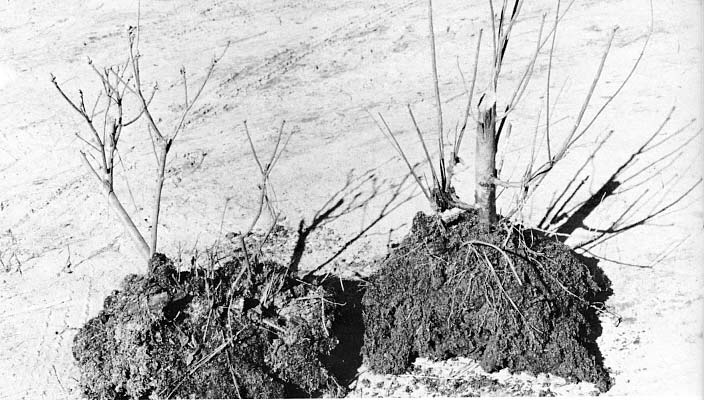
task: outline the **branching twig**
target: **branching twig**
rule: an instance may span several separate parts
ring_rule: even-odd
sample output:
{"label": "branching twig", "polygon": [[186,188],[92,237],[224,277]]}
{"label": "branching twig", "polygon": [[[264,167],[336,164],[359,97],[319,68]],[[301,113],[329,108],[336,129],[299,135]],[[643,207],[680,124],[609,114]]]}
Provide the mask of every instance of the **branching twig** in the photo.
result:
{"label": "branching twig", "polygon": [[278,131],[276,143],[268,162],[263,165],[255,147],[250,133],[246,121],[243,121],[244,131],[255,161],[261,176],[261,181],[258,186],[259,192],[259,198],[256,212],[246,231],[240,234],[240,245],[245,253],[244,258],[249,270],[248,252],[246,246],[245,238],[249,236],[260,219],[265,205],[271,214],[272,223],[265,236],[254,255],[256,257],[260,256],[262,247],[273,230],[276,225],[280,215],[274,209],[270,197],[269,177],[278,160],[279,160],[293,134],[293,130],[288,136],[284,134],[285,121],[282,122]]}

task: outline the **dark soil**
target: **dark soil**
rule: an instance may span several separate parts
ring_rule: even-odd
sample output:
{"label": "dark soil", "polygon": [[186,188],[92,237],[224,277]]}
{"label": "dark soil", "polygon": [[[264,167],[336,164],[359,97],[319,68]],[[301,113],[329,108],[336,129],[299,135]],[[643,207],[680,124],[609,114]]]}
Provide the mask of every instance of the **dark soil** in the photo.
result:
{"label": "dark soil", "polygon": [[[508,367],[511,372],[550,373],[573,380],[593,382],[603,392],[612,385],[595,340],[602,332],[596,309],[611,294],[610,283],[597,266],[586,264],[564,244],[536,232],[509,226],[481,228],[475,213],[466,211],[451,222],[419,213],[414,219],[411,232],[381,264],[379,273],[372,280],[363,298],[365,333],[363,351],[366,364],[376,372],[397,374],[405,371],[417,356],[438,360],[461,356],[476,359],[488,373]],[[502,249],[503,254],[489,244]],[[505,257],[510,257],[513,269]]]}
{"label": "dark soil", "polygon": [[[105,399],[190,397],[227,398],[266,398],[328,396],[342,396],[345,392],[332,371],[334,366],[356,368],[360,363],[335,351],[339,340],[334,336],[335,318],[352,318],[338,304],[322,285],[314,285],[295,279],[286,268],[272,262],[255,263],[250,271],[235,260],[220,268],[211,270],[193,269],[188,272],[178,272],[166,257],[157,254],[150,263],[150,272],[146,275],[130,275],[125,278],[119,291],[115,291],[105,299],[103,310],[80,330],[74,340],[73,354],[81,371],[80,385],[87,397]],[[360,345],[343,341],[341,347],[359,351]],[[361,313],[357,307],[357,317],[361,322]],[[349,378],[342,372],[343,380]]]}

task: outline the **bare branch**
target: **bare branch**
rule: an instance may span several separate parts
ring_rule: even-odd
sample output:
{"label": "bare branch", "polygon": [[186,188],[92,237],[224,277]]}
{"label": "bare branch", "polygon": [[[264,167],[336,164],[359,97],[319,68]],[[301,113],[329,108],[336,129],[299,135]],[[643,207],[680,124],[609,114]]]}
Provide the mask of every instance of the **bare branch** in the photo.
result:
{"label": "bare branch", "polygon": [[[126,127],[134,123],[140,119],[140,118],[144,113],[145,108],[141,108],[139,112],[134,118],[126,120],[128,121],[124,123],[123,122],[123,127]],[[148,107],[151,103],[155,95],[158,88],[156,85],[155,85],[149,98],[147,102]]]}
{"label": "bare branch", "polygon": [[627,75],[616,90],[601,106],[594,116],[574,139],[572,142],[576,141],[583,136],[611,102],[622,90],[635,72],[643,57],[648,44],[653,33],[654,26],[653,7],[652,0],[650,0],[650,15],[651,17],[649,31],[637,58]]}
{"label": "bare branch", "polygon": [[96,112],[96,110],[100,100],[103,93],[101,92],[99,92],[97,97],[96,98],[94,105],[91,111],[90,117],[91,121],[94,117]]}
{"label": "bare branch", "polygon": [[157,140],[152,132],[152,130],[151,125],[147,125],[147,128],[152,146],[153,154],[155,158],[155,164],[158,168],[159,162],[159,158],[158,153],[156,147],[156,140]]}
{"label": "bare branch", "polygon": [[121,81],[137,96],[141,103],[143,112],[152,128],[155,136],[161,141],[166,141],[165,137],[161,132],[150,112],[146,99],[143,94],[141,87],[142,87],[140,74],[139,61],[139,55],[135,56],[134,51],[134,38],[131,34],[128,41],[130,42],[129,49],[129,54],[133,72],[133,76],[135,80],[135,85],[134,89],[129,86],[120,78]]}
{"label": "bare branch", "polygon": [[66,101],[66,102],[70,104],[75,111],[85,118],[87,118],[87,120],[90,124],[90,119],[65,93],[61,88],[56,80],[56,77],[52,74],[50,74],[51,80],[52,83],[61,95]]}
{"label": "bare branch", "polygon": [[75,133],[75,136],[97,152],[100,153],[101,151],[98,147],[81,136],[77,133]]}
{"label": "bare branch", "polygon": [[429,40],[431,52],[431,63],[433,78],[433,86],[436,103],[435,104],[437,122],[439,154],[440,180],[441,185],[437,186],[443,190],[447,190],[447,183],[444,168],[445,168],[444,153],[444,138],[442,112],[442,108],[439,87],[437,68],[437,62],[434,30],[433,23],[432,0],[428,0],[429,35]]}
{"label": "bare branch", "polygon": [[555,44],[557,33],[557,28],[559,20],[559,13],[561,0],[558,0],[555,15],[555,21],[553,29],[552,40],[549,55],[546,88],[546,139],[548,160],[552,160],[552,157],[550,141],[550,127],[551,123],[550,116],[550,100],[552,63]]}
{"label": "bare branch", "polygon": [[180,72],[180,73],[182,77],[184,89],[184,108],[187,108],[189,104],[188,97],[188,88],[186,72],[185,66],[182,66]]}
{"label": "bare branch", "polygon": [[[61,88],[57,82],[55,76],[51,73],[51,80],[57,90],[61,95],[71,106],[86,122],[90,129],[93,134],[96,141],[96,146],[102,150],[104,143],[94,126],[92,121],[90,117],[85,110],[84,105],[79,106],[74,103],[65,93]],[[103,151],[99,151],[102,157],[102,166],[105,171],[107,171],[107,161],[105,155]],[[81,104],[84,102],[81,99]],[[81,93],[81,97],[82,99],[82,91]]]}
{"label": "bare branch", "polygon": [[593,81],[576,119],[574,125],[557,154],[553,163],[562,158],[567,150],[573,142],[572,140],[581,123],[582,119],[601,76],[602,71],[616,32],[618,28],[616,26],[612,31],[608,40],[607,45],[602,57]]}
{"label": "bare branch", "polygon": [[[257,210],[249,226],[242,236],[247,236],[251,233],[258,222],[263,211],[264,205],[266,205],[272,217],[274,226],[278,219],[278,215],[274,209],[269,194],[269,176],[293,134],[289,135],[282,146],[282,140],[284,136],[284,131],[285,121],[283,121],[278,131],[276,143],[268,162],[266,165],[262,165],[259,157],[255,148],[245,120],[243,122],[245,132],[254,158],[261,174],[261,182],[259,185],[259,197]],[[261,244],[257,253],[261,252]],[[270,229],[273,229],[273,224]]]}
{"label": "bare branch", "polygon": [[367,111],[367,112],[383,135],[391,141],[393,147],[399,154],[404,161],[413,177],[431,206],[434,206],[434,203],[430,194],[416,173],[413,167],[410,163],[400,145],[396,139],[388,125],[381,114],[378,114],[383,123],[383,124],[386,129],[386,132],[382,127],[376,119]]}
{"label": "bare branch", "polygon": [[[220,56],[214,57],[212,61],[204,79],[201,85],[190,103],[187,103],[187,106],[182,115],[181,118],[175,128],[171,137],[171,141],[175,140],[175,139],[182,128],[186,118],[189,112],[200,96],[205,86],[209,80],[212,74],[217,63],[222,59],[229,48],[230,42],[228,41]],[[184,84],[186,83],[185,76],[185,68],[184,71]]]}
{"label": "bare branch", "polygon": [[[614,131],[610,130],[607,134],[597,145],[591,153],[573,175],[569,182],[559,196],[551,201],[547,211],[538,225],[540,228],[546,221],[549,225],[557,222],[561,217],[560,215],[571,199],[575,196],[577,192],[586,182],[589,177],[583,178],[574,190],[571,195],[567,197],[560,207],[554,214],[548,223],[548,218],[550,214],[557,206],[557,205],[567,193],[573,182],[577,182],[578,177],[584,169],[594,158],[609,138],[613,135]],[[533,193],[537,189],[538,183],[534,183],[532,187]]]}
{"label": "bare branch", "polygon": [[580,243],[575,247],[588,250],[611,239],[621,234],[636,227],[644,225],[653,219],[661,215],[674,206],[678,204],[702,183],[702,177],[685,191],[669,203],[636,221],[620,227],[603,230],[595,229],[590,230],[600,234],[596,237]]}
{"label": "bare branch", "polygon": [[502,120],[506,118],[506,114],[512,110],[520,100],[528,85],[533,74],[533,70],[541,47],[540,45],[544,26],[546,17],[546,14],[543,14],[538,34],[536,48],[524,71],[524,72],[507,106],[507,112],[502,116]]}
{"label": "bare branch", "polygon": [[412,111],[410,104],[407,107],[414,126],[423,148],[427,161],[429,165],[436,188],[443,189],[438,178],[426,145],[421,132],[418,126]]}
{"label": "bare branch", "polygon": [[258,156],[255,148],[250,134],[248,128],[246,120],[244,121],[243,122],[244,128],[247,139],[253,154],[253,156],[258,166],[259,170],[262,175],[265,175],[265,170],[262,165]]}
{"label": "bare branch", "polygon": [[[277,138],[274,149],[272,152],[270,159],[266,166],[266,175],[268,176],[270,172],[273,168],[275,161],[278,160],[277,154],[281,154],[283,151],[283,147],[279,153],[279,148],[283,136],[283,132],[285,124],[285,120],[283,120],[278,131]],[[290,140],[290,135],[289,138]]]}
{"label": "bare branch", "polygon": [[80,151],[81,159],[84,165],[92,172],[94,176],[101,185],[107,190],[112,190],[108,186],[106,182],[100,175],[93,167],[88,160],[86,155],[84,152]]}
{"label": "bare branch", "polygon": [[497,82],[498,78],[497,67],[496,63],[499,57],[497,50],[497,33],[495,21],[495,13],[493,4],[493,0],[489,0],[492,35],[493,54],[492,59],[492,71],[491,76],[492,82],[492,89],[495,93],[497,89]]}
{"label": "bare branch", "polygon": [[467,126],[468,118],[470,114],[471,107],[477,74],[479,57],[482,35],[483,31],[484,30],[480,29],[478,36],[476,48],[475,53],[475,58],[474,62],[472,80],[470,90],[468,95],[468,99],[463,122],[462,127],[453,148],[453,162],[459,153],[459,149]]}
{"label": "bare branch", "polygon": [[152,209],[151,230],[151,235],[150,258],[155,254],[157,248],[159,220],[160,214],[160,208],[163,186],[165,179],[164,177],[166,164],[167,154],[169,149],[168,144],[162,142],[161,150],[161,154],[158,160],[159,161],[156,182],[156,189],[155,191]]}

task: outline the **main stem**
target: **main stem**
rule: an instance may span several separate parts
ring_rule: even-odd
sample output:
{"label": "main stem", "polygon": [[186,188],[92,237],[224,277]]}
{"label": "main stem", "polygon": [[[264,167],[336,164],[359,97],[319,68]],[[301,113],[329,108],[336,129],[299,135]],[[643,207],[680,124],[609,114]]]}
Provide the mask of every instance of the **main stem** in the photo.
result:
{"label": "main stem", "polygon": [[127,229],[127,231],[132,239],[142,257],[147,260],[150,258],[150,252],[149,247],[132,220],[113,191],[108,189],[106,184],[105,188],[110,206],[115,210],[122,223]]}
{"label": "main stem", "polygon": [[478,122],[476,139],[475,158],[475,203],[478,208],[480,221],[483,225],[488,226],[497,223],[496,204],[496,184],[495,186],[496,172],[495,162],[497,146],[495,135],[496,127],[496,105],[494,101],[488,102],[485,95],[480,101],[478,108]]}
{"label": "main stem", "polygon": [[92,172],[102,188],[108,199],[108,203],[116,213],[125,228],[132,239],[140,255],[146,260],[150,260],[150,250],[148,245],[131,218],[114,192],[111,181],[111,177],[101,177],[89,163],[84,153],[81,153],[81,160],[88,170]]}
{"label": "main stem", "polygon": [[156,252],[157,247],[158,231],[161,198],[164,181],[165,168],[168,151],[168,144],[165,140],[162,144],[161,152],[161,156],[159,160],[157,180],[156,183],[156,191],[155,191],[153,208],[151,234],[151,249],[150,256],[153,256]]}

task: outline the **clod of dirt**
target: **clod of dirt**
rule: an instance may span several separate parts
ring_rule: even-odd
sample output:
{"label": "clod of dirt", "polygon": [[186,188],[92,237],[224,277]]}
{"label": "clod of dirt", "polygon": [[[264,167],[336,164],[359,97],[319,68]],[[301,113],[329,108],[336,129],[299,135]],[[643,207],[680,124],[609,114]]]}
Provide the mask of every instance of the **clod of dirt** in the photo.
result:
{"label": "clod of dirt", "polygon": [[150,264],[150,272],[146,275],[130,275],[125,278],[120,291],[115,291],[105,299],[103,310],[80,329],[74,340],[73,353],[81,372],[80,384],[85,395],[91,398],[106,399],[191,397],[226,398],[262,398],[325,396],[342,396],[344,391],[323,363],[336,346],[337,340],[330,332],[336,306],[324,288],[295,280],[284,267],[274,263],[255,263],[250,271],[237,261],[227,262],[223,268],[208,270],[194,269],[189,272],[178,272],[164,255],[155,255]]}
{"label": "clod of dirt", "polygon": [[596,265],[587,266],[564,244],[536,232],[507,226],[487,229],[480,227],[476,212],[464,212],[451,224],[419,212],[414,218],[411,232],[381,264],[379,273],[372,280],[363,298],[365,333],[363,352],[366,364],[375,372],[396,374],[404,372],[417,356],[439,360],[462,356],[476,359],[488,373],[508,367],[511,372],[550,373],[569,379],[592,382],[603,392],[612,385],[595,340],[602,332],[596,309],[611,293],[610,282]]}

